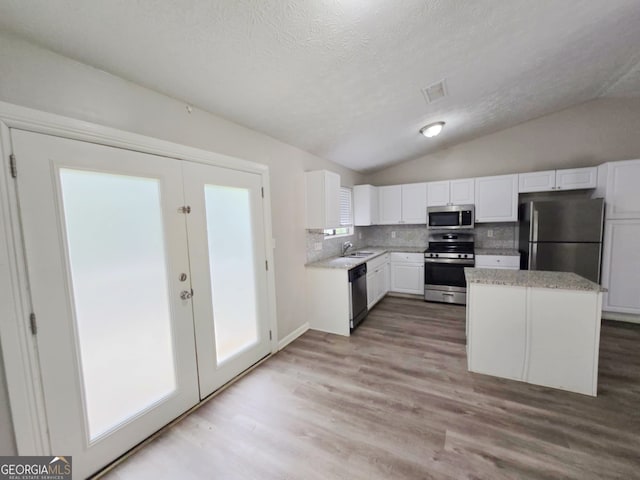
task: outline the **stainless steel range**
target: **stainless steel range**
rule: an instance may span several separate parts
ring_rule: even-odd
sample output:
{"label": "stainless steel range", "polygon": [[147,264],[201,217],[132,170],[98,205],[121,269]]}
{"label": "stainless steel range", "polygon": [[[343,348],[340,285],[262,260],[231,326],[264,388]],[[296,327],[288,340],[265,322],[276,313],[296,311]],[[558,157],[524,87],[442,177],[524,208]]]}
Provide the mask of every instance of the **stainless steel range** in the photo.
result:
{"label": "stainless steel range", "polygon": [[437,233],[429,235],[428,247],[424,254],[425,268],[425,301],[429,301],[462,304],[466,304],[466,280],[464,274],[464,267],[473,267],[475,263],[474,256],[474,236],[470,233]]}

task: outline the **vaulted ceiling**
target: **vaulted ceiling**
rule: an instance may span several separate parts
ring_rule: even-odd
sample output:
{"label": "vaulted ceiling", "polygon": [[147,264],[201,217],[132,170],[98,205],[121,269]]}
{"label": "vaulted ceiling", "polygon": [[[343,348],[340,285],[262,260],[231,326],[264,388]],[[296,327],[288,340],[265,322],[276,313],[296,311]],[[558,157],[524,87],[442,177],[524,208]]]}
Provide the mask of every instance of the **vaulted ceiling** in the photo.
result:
{"label": "vaulted ceiling", "polygon": [[[311,0],[124,0],[102,1],[70,0],[1,0],[0,27],[57,52],[164,93],[361,172],[372,171],[604,95],[640,97],[640,0]],[[420,89],[444,79],[448,96],[428,104]],[[447,122],[441,136],[429,140],[417,134],[420,127],[435,120]]]}

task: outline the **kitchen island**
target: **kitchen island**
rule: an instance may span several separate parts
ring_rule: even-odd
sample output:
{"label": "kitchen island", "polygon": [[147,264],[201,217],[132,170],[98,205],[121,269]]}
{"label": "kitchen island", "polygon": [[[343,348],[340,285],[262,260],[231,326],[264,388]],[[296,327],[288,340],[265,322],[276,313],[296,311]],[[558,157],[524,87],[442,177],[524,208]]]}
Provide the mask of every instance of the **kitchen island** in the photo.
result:
{"label": "kitchen island", "polygon": [[467,290],[467,354],[469,371],[480,373],[596,396],[602,298],[602,287],[574,273],[466,268]]}

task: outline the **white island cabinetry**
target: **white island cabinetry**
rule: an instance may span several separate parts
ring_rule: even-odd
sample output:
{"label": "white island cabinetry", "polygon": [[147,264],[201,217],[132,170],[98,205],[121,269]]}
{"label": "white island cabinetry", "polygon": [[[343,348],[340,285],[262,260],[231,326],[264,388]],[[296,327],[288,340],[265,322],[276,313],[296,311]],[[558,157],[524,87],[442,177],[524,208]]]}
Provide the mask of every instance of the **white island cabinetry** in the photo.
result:
{"label": "white island cabinetry", "polygon": [[598,362],[602,297],[601,287],[573,273],[484,269],[465,269],[467,280],[467,346],[468,368],[471,371],[594,396],[597,392]]}

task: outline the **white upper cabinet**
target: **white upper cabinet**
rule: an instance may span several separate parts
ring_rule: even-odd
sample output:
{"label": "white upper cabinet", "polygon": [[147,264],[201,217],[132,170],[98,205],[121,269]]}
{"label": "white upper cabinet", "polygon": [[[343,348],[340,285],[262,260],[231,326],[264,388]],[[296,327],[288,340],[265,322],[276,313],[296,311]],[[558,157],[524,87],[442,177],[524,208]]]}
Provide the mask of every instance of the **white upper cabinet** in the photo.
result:
{"label": "white upper cabinet", "polygon": [[599,173],[603,179],[597,183],[603,183],[606,187],[604,192],[606,207],[606,219],[640,219],[640,160],[628,160],[630,161],[610,162],[600,167]]}
{"label": "white upper cabinet", "polygon": [[555,189],[556,181],[556,170],[550,170],[548,171],[533,172],[527,173],[519,174],[519,193],[551,191]]}
{"label": "white upper cabinet", "polygon": [[378,211],[379,207],[378,194],[378,187],[370,185],[358,185],[353,187],[354,207],[354,226],[368,226],[378,224]]}
{"label": "white upper cabinet", "polygon": [[450,181],[450,203],[454,205],[459,205],[474,204],[475,200],[475,179],[470,178],[468,179],[458,179]]}
{"label": "white upper cabinet", "polygon": [[394,185],[392,186],[388,186],[378,187],[379,209],[379,224],[396,224],[402,221],[402,185]]}
{"label": "white upper cabinet", "polygon": [[439,181],[437,182],[428,182],[427,187],[427,206],[447,206],[450,202],[450,181]]}
{"label": "white upper cabinet", "polygon": [[419,183],[417,184],[412,184],[378,187],[379,211],[379,217],[378,224],[426,224],[427,183]]}
{"label": "white upper cabinet", "polygon": [[409,224],[426,224],[427,190],[427,183],[417,183],[415,184],[408,184],[402,185],[402,222]]}
{"label": "white upper cabinet", "polygon": [[556,190],[590,189],[596,187],[597,179],[597,167],[589,167],[585,168],[556,170]]}
{"label": "white upper cabinet", "polygon": [[431,182],[427,183],[427,206],[437,206],[456,205],[473,204],[475,201],[474,195],[475,187],[475,183],[474,179],[456,179],[458,180]]}
{"label": "white upper cabinet", "polygon": [[555,170],[525,173],[519,175],[519,193],[540,192],[558,190],[565,190],[586,189],[595,188],[597,180],[597,167],[588,167],[584,168]]}
{"label": "white upper cabinet", "polygon": [[518,211],[518,174],[514,175],[506,175],[476,178],[475,181],[475,220],[477,223],[486,222],[513,222],[517,221]]}
{"label": "white upper cabinet", "polygon": [[305,172],[306,200],[306,229],[323,229],[336,228],[340,226],[340,210],[339,206],[340,184],[340,176],[335,173],[323,170],[317,171]]}

